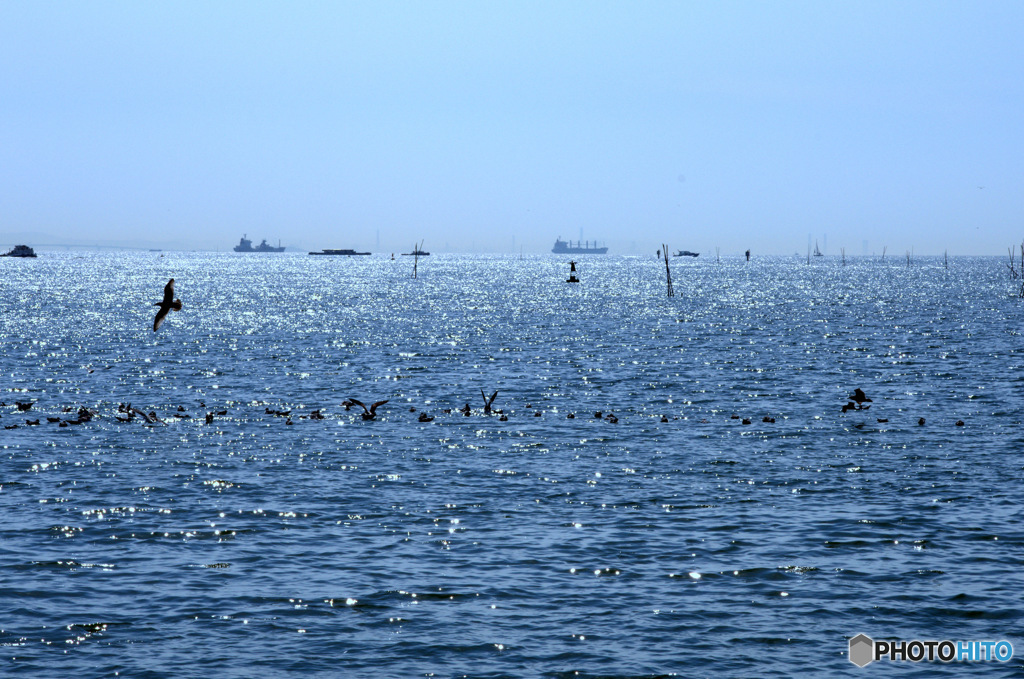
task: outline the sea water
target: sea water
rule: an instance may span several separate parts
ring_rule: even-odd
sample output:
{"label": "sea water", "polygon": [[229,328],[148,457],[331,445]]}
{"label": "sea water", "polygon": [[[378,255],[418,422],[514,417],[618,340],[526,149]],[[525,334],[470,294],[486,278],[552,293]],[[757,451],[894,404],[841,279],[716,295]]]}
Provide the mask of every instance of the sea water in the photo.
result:
{"label": "sea water", "polygon": [[[654,257],[578,257],[579,284],[567,284],[569,261],[552,255],[432,255],[419,260],[415,279],[411,257],[42,251],[36,260],[0,259],[0,675],[23,677],[735,677],[1019,675],[1024,665],[1021,600],[1024,583],[1022,366],[1020,285],[998,258],[830,258],[672,258],[673,297],[668,297],[664,262]],[[1017,654],[1006,663],[880,662],[862,670],[847,658],[848,640],[861,632],[875,639],[1009,640]],[[172,276],[184,307],[153,333],[154,306]],[[856,387],[870,397],[869,409],[841,410]],[[127,403],[160,419],[152,424],[117,411]],[[383,403],[370,421],[349,400]],[[484,397],[497,391],[492,413],[484,414]]]}

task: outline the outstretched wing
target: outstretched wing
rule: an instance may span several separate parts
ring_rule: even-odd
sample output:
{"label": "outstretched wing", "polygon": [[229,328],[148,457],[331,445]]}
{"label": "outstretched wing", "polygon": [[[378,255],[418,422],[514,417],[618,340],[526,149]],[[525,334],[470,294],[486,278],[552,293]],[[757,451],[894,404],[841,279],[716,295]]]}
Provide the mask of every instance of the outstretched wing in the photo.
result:
{"label": "outstretched wing", "polygon": [[369,411],[371,414],[375,414],[376,409],[380,406],[387,403],[389,401],[387,400],[381,400],[383,401],[379,401],[372,404]]}
{"label": "outstretched wing", "polygon": [[493,405],[494,400],[495,400],[498,393],[498,391],[495,391],[487,401],[487,405],[489,406]]}
{"label": "outstretched wing", "polygon": [[144,419],[148,423],[153,423],[154,421],[149,415],[139,409],[133,408],[129,406],[128,410],[130,414],[138,415]]}
{"label": "outstretched wing", "polygon": [[362,407],[365,412],[370,413],[371,411],[367,409],[367,408],[363,403],[358,400],[354,398],[350,398],[348,399],[353,405],[357,405],[361,407]]}
{"label": "outstretched wing", "polygon": [[165,287],[163,301],[161,306],[170,306],[174,301],[174,280],[175,279],[171,278]]}
{"label": "outstretched wing", "polygon": [[170,307],[166,305],[162,305],[158,311],[154,320],[153,330],[156,332],[163,322],[169,311]]}

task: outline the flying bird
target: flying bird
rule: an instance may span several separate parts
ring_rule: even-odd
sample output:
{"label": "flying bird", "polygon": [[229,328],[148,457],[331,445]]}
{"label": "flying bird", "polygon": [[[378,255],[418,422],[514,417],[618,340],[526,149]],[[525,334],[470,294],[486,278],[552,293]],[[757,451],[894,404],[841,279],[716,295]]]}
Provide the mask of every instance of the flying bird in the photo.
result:
{"label": "flying bird", "polygon": [[856,401],[860,406],[865,402],[872,402],[872,399],[868,398],[861,388],[856,388],[853,395],[849,396],[849,400]]}
{"label": "flying bird", "polygon": [[352,402],[352,404],[362,407],[364,411],[361,415],[362,419],[367,420],[373,420],[376,416],[376,409],[380,406],[388,402],[388,400],[379,401],[374,403],[368,408],[361,402],[353,398],[347,399]]}
{"label": "flying bird", "polygon": [[172,277],[164,288],[164,297],[162,302],[152,304],[159,307],[158,311],[154,320],[153,330],[156,332],[171,309],[177,311],[182,309],[182,303],[180,299],[174,299],[174,280]]}

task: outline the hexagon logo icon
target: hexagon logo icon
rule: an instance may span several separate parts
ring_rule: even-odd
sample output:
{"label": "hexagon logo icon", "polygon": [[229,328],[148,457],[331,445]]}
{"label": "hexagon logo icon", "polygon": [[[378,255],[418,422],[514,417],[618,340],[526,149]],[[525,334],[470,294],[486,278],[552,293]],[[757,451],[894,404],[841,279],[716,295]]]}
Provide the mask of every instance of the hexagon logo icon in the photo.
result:
{"label": "hexagon logo icon", "polygon": [[872,639],[864,634],[859,634],[849,640],[849,660],[859,667],[864,667],[868,664],[873,661],[874,649],[874,643]]}

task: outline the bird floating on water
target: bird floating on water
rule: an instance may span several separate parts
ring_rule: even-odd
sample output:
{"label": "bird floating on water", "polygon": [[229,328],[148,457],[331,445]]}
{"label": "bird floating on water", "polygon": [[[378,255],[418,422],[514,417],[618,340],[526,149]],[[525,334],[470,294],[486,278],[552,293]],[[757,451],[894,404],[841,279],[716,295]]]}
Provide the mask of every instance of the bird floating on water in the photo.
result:
{"label": "bird floating on water", "polygon": [[152,304],[159,307],[158,311],[154,320],[153,330],[156,332],[171,309],[177,311],[182,309],[182,303],[180,299],[174,299],[174,280],[172,277],[164,288],[164,297],[162,302]]}

